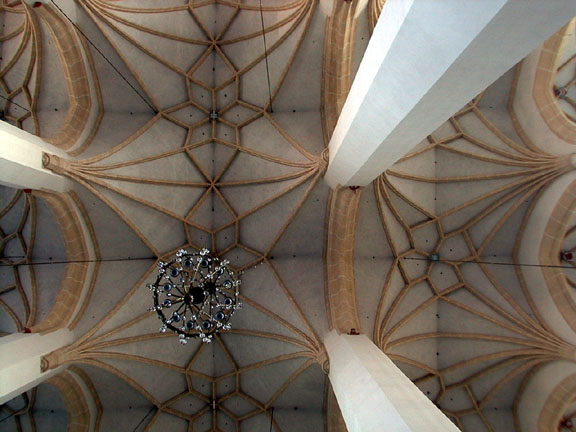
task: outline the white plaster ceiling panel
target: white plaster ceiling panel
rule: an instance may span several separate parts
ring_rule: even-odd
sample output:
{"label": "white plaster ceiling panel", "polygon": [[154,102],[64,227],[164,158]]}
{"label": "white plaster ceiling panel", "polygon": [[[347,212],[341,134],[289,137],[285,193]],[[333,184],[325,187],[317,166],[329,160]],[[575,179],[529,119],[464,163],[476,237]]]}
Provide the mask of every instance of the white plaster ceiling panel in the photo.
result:
{"label": "white plaster ceiling panel", "polygon": [[83,204],[90,215],[90,221],[95,233],[96,243],[100,245],[99,251],[103,259],[133,258],[153,258],[153,253],[120,216],[104,202],[85,188],[80,186],[76,186],[75,191]]}
{"label": "white plaster ceiling panel", "polygon": [[175,152],[182,151],[188,136],[187,129],[160,116],[156,116],[148,121],[145,126],[139,129],[126,139],[118,143],[109,152],[104,152],[96,157],[86,159],[94,165],[102,167],[114,167],[115,164],[130,162],[136,164],[144,159],[158,159]]}
{"label": "white plaster ceiling panel", "polygon": [[146,271],[153,260],[147,259],[138,259],[146,256],[136,256],[130,257],[135,261],[114,261],[101,263],[99,271],[99,275],[94,286],[94,291],[98,297],[98,301],[90,301],[87,306],[75,330],[80,334],[84,334],[104,318],[104,317],[124,296],[128,294],[131,287]]}
{"label": "white plaster ceiling panel", "polygon": [[[107,15],[118,34],[130,40],[142,50],[147,50],[151,56],[156,58],[162,63],[171,65],[180,71],[187,71],[198,61],[205,51],[205,46],[193,42],[206,39],[199,26],[191,25],[189,12],[185,8],[165,14],[165,20],[159,20],[157,14],[135,14],[131,12],[122,12],[116,11],[112,14]],[[155,32],[150,34],[147,30]]]}
{"label": "white plaster ceiling panel", "polygon": [[[300,147],[300,143],[285,132],[279,124],[275,120],[275,115],[268,117],[262,117],[243,127],[241,133],[242,142],[246,142],[245,147],[262,154],[293,162],[299,162],[303,164],[309,161],[309,153]],[[314,149],[317,151],[322,149]]]}
{"label": "white plaster ceiling panel", "polygon": [[144,396],[124,381],[120,379],[109,371],[92,364],[83,364],[78,366],[89,375],[102,405],[102,415],[100,427],[101,430],[133,430],[148,413],[148,417],[151,416],[150,412],[152,405]]}
{"label": "white plaster ceiling panel", "polygon": [[359,206],[358,215],[359,220],[363,223],[357,225],[355,237],[355,255],[356,259],[369,259],[374,260],[378,257],[379,259],[385,257],[392,258],[393,256],[380,218],[377,204],[374,193],[374,187],[371,183],[362,191],[362,195]]}
{"label": "white plaster ceiling panel", "polygon": [[[81,154],[83,158],[88,158],[105,153],[113,149],[117,144],[125,141],[134,133],[141,129],[153,118],[154,114],[149,108],[147,113],[139,112],[132,106],[127,108],[123,113],[121,106],[106,107],[106,103],[103,104],[104,109],[99,129],[97,129],[92,142]],[[135,93],[131,90],[129,95],[126,94],[125,85],[120,89],[113,89],[114,85],[120,85],[113,80],[107,79],[106,82],[101,83],[103,89],[102,94],[104,101],[108,101],[114,96],[125,102],[130,100],[138,106],[142,105],[146,106],[142,100],[134,101]],[[108,78],[112,75],[107,71],[105,76]],[[107,95],[107,90],[110,91]]]}
{"label": "white plaster ceiling panel", "polygon": [[326,207],[329,193],[329,189],[320,181],[311,191],[309,196],[304,202],[301,208],[290,223],[279,241],[274,247],[271,252],[272,256],[285,257],[294,257],[294,255],[301,258],[317,258],[323,253],[324,241],[323,235],[318,228],[324,225],[324,210]]}
{"label": "white plaster ceiling panel", "polygon": [[35,53],[36,61],[40,63],[35,67],[41,71],[51,70],[54,73],[40,73],[40,90],[38,94],[37,106],[35,108],[38,114],[38,125],[34,125],[35,129],[26,129],[31,132],[46,137],[51,136],[59,130],[63,125],[70,105],[70,101],[68,95],[67,83],[63,68],[63,63],[58,51],[57,41],[53,32],[51,31],[43,20],[39,19],[36,37],[40,39],[40,44]]}
{"label": "white plaster ceiling panel", "polygon": [[158,206],[151,207],[151,203],[144,201],[144,204],[139,204],[126,194],[111,190],[100,186],[90,188],[98,197],[106,202],[120,217],[124,219],[139,236],[154,255],[158,255],[162,252],[172,250],[185,243],[185,230],[178,216],[173,213]]}
{"label": "white plaster ceiling panel", "polygon": [[[300,112],[288,109],[287,112],[281,112],[275,111],[273,118],[276,124],[292,139],[296,141],[303,150],[312,154],[320,154],[324,147],[324,138],[322,130],[316,126],[321,122],[321,113],[317,111]],[[310,97],[314,97],[311,93]],[[286,84],[282,87],[285,88]]]}
{"label": "white plaster ceiling panel", "polygon": [[66,406],[57,388],[49,384],[44,383],[1,406],[0,412],[4,420],[2,426],[7,430],[29,431],[42,430],[57,430],[66,428],[68,416],[66,410]]}
{"label": "white plaster ceiling panel", "polygon": [[383,288],[393,262],[393,258],[383,258],[374,256],[363,257],[356,256],[354,265],[355,273],[355,283],[357,295],[356,299],[358,306],[360,323],[362,332],[366,334],[374,334],[375,317],[378,309],[379,299],[379,293]]}
{"label": "white plaster ceiling panel", "polygon": [[516,69],[517,68],[513,67],[503,75],[485,91],[478,105],[484,115],[490,122],[496,126],[498,130],[514,141],[522,142],[511,116],[508,113],[508,102],[511,95],[513,96],[512,92]]}
{"label": "white plaster ceiling panel", "polygon": [[[270,84],[272,95],[276,95],[285,77],[286,70],[286,64],[292,61],[294,55],[300,44],[303,39],[303,34],[306,28],[303,22],[291,27],[289,35],[285,40],[266,39],[269,44],[268,61],[268,67],[270,79]],[[243,100],[254,105],[263,106],[267,104],[269,98],[267,86],[262,85],[261,77],[266,75],[266,62],[260,61],[252,67],[253,62],[247,67],[245,72],[241,76],[241,85],[240,89]]]}
{"label": "white plaster ceiling panel", "polygon": [[[407,196],[401,193],[395,192],[398,190],[391,180],[389,186],[391,193],[388,194],[388,199],[396,209],[404,215],[404,222],[412,226],[418,225],[426,221],[429,217],[431,213],[425,210],[421,207],[414,206],[414,201],[407,199]],[[425,194],[429,197],[430,195],[425,192],[430,192],[424,188],[420,188],[419,194]]]}
{"label": "white plaster ceiling panel", "polygon": [[275,179],[276,183],[283,180],[291,180],[295,178],[302,177],[309,172],[309,166],[303,166],[297,161],[290,161],[290,159],[284,159],[288,165],[283,165],[281,163],[269,161],[261,157],[255,157],[245,152],[238,155],[230,165],[222,177],[221,182],[221,186],[232,186],[245,184],[246,182],[253,183],[270,183],[265,180]]}
{"label": "white plaster ceiling panel", "polygon": [[[97,16],[96,23],[102,32],[124,61],[155,106],[165,108],[184,102],[187,98],[185,71],[178,68],[147,49],[136,39],[130,38],[118,27],[124,24],[113,22],[105,12],[104,8],[88,0],[85,4],[85,9],[91,17]],[[157,46],[160,39],[153,36],[154,42]],[[157,73],[161,73],[163,79],[157,80]],[[177,48],[173,47],[171,51]]]}
{"label": "white plaster ceiling panel", "polygon": [[311,339],[319,339],[329,330],[328,327],[326,313],[326,308],[324,300],[322,259],[318,258],[312,258],[304,256],[278,260],[274,265],[280,277],[285,281],[286,287],[291,293],[295,302],[301,310],[300,314],[304,315],[309,333],[313,332]]}
{"label": "white plaster ceiling panel", "polygon": [[[527,211],[530,204],[530,199],[523,202],[510,202],[504,205],[500,208],[484,217],[470,229],[470,237],[476,250],[482,250],[482,254],[488,256],[500,255],[509,256],[513,253],[514,248],[516,244],[516,237],[521,227],[522,217]],[[493,240],[486,247],[482,248],[487,236],[495,231]],[[513,214],[503,223],[501,222],[507,211]],[[499,222],[502,228],[496,229]]]}
{"label": "white plaster ceiling panel", "polygon": [[[270,203],[263,208],[251,214],[243,213],[247,216],[242,219],[240,224],[241,230],[241,239],[248,247],[261,253],[267,253],[272,247],[277,236],[290,221],[291,213],[283,213],[281,209],[287,209],[297,207],[307,195],[309,185],[306,184],[298,186],[281,197]],[[266,221],[266,225],[262,225],[262,221]]]}
{"label": "white plaster ceiling panel", "polygon": [[[259,265],[258,268],[246,272],[243,278],[243,297],[251,299],[259,298],[259,305],[265,308],[277,316],[301,331],[306,332],[306,323],[299,318],[295,305],[291,296],[284,292],[283,288],[275,278],[274,269],[267,265]],[[287,332],[287,336],[295,336],[291,332]],[[273,264],[277,264],[276,257]]]}
{"label": "white plaster ceiling panel", "polygon": [[[419,209],[414,208],[410,217],[412,221],[416,222],[425,220],[426,215],[435,212],[436,206],[436,184],[432,183],[421,182],[417,183],[405,178],[391,176],[389,180],[394,189],[401,190],[407,200],[404,206],[408,205],[413,206],[417,201]],[[430,166],[434,167],[434,163],[423,164],[418,163],[412,166],[401,164],[400,169],[406,172],[422,172],[425,167],[429,168]],[[429,157],[435,157],[434,152],[427,152]],[[396,195],[391,195],[391,199],[395,199]]]}
{"label": "white plaster ceiling panel", "polygon": [[[317,12],[313,17],[301,46],[298,51],[293,61],[293,66],[288,72],[275,100],[275,111],[295,112],[299,113],[303,112],[312,113],[316,112],[320,109],[321,99],[322,68],[324,39],[324,31],[326,16]],[[292,125],[299,125],[299,122],[291,122]]]}

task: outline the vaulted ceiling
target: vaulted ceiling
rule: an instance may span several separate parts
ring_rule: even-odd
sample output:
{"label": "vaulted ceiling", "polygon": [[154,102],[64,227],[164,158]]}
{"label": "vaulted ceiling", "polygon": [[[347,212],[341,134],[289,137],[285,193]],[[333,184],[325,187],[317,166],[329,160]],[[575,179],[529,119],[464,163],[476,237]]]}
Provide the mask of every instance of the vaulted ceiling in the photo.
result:
{"label": "vaulted ceiling", "polygon": [[[151,1],[62,0],[34,7],[3,0],[0,78],[6,120],[68,151],[69,159],[50,158],[51,169],[75,181],[67,203],[77,211],[86,233],[83,252],[95,262],[83,269],[88,289],[71,324],[76,342],[46,358],[48,367],[70,366],[65,373],[1,407],[10,430],[60,430],[88,422],[102,430],[251,431],[336,430],[323,337],[333,326],[339,300],[330,299],[327,247],[335,220],[335,196],[323,182],[329,136],[383,1],[369,1],[369,7],[311,0]],[[556,364],[575,366],[576,298],[574,268],[551,268],[538,275],[522,263],[560,265],[559,251],[575,249],[573,143],[560,140],[552,146],[523,128],[512,103],[523,90],[522,65],[508,72],[368,187],[352,192],[355,207],[349,209],[351,260],[340,269],[351,279],[359,330],[369,336],[463,431],[537,431],[521,420],[529,378]],[[0,211],[1,245],[0,330],[6,334],[41,325],[59,300],[57,287],[66,280],[72,245],[62,224],[62,204],[45,192],[24,192],[2,187]],[[233,328],[208,345],[195,341],[181,347],[174,335],[161,333],[146,283],[154,281],[158,262],[182,247],[191,251],[207,247],[242,271],[242,308],[233,318]],[[564,82],[575,61],[573,25],[556,36],[569,41],[557,52],[563,66],[552,78]],[[551,213],[559,222],[549,247],[540,241]],[[87,406],[73,406],[70,395],[80,381],[89,399]],[[571,122],[571,92],[559,108]]]}

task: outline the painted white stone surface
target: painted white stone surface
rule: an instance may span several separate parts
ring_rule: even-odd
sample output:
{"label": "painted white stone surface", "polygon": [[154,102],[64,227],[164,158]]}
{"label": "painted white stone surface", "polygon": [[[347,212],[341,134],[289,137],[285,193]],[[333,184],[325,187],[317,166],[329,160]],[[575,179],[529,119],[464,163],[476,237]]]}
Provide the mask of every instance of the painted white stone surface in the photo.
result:
{"label": "painted white stone surface", "polygon": [[72,182],[68,179],[56,174],[42,167],[42,152],[48,152],[66,158],[66,154],[59,149],[45,142],[40,138],[5,122],[0,122],[0,184],[19,189],[42,189],[60,192],[71,190]]}
{"label": "painted white stone surface", "polygon": [[496,0],[474,1],[450,0],[433,1],[391,0],[386,2],[369,44],[330,142],[330,164],[325,179],[332,188],[338,185],[366,185],[413,148],[451,116],[568,21],[576,11],[576,0],[554,0],[543,2],[539,0]]}
{"label": "painted white stone surface", "polygon": [[330,362],[329,378],[349,432],[364,432],[385,430],[390,432],[419,431],[457,432],[459,430],[394,364],[370,339],[363,335],[354,336],[340,335],[332,330],[324,340]]}
{"label": "painted white stone surface", "polygon": [[45,372],[41,372],[41,357],[73,341],[73,333],[67,329],[62,329],[43,335],[36,333],[31,334],[17,333],[0,338],[0,405],[24,392],[38,385],[48,378],[60,372],[62,368],[58,368]]}

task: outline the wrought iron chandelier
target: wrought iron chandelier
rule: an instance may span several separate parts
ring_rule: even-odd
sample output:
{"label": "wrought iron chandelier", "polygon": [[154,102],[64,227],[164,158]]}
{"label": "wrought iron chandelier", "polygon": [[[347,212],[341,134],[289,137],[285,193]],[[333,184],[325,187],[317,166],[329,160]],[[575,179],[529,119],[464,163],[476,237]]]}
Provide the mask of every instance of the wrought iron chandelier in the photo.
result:
{"label": "wrought iron chandelier", "polygon": [[163,322],[159,332],[173,331],[178,334],[180,343],[185,344],[192,338],[199,338],[205,343],[210,343],[215,332],[231,329],[230,320],[235,311],[243,306],[239,301],[239,288],[241,281],[233,271],[228,267],[229,261],[220,259],[211,255],[209,249],[203,249],[199,252],[189,253],[181,248],[170,262],[158,262],[158,275],[155,282],[146,286],[152,291],[154,304],[149,310],[157,312],[159,319]]}

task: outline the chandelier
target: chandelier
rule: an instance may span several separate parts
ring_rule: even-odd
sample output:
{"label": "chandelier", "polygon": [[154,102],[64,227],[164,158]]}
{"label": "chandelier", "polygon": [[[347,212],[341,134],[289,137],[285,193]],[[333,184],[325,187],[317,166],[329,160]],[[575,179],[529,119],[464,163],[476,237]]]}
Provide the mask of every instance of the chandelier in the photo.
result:
{"label": "chandelier", "polygon": [[170,262],[159,261],[158,266],[158,275],[155,282],[146,286],[152,291],[154,305],[148,309],[157,312],[159,319],[163,322],[159,332],[173,331],[177,333],[181,344],[186,344],[190,338],[199,338],[205,343],[211,343],[214,333],[231,329],[230,319],[236,310],[243,306],[239,301],[239,286],[241,282],[232,270],[228,267],[229,261],[220,259],[211,255],[209,249],[203,249],[199,252],[189,253],[181,248]]}

